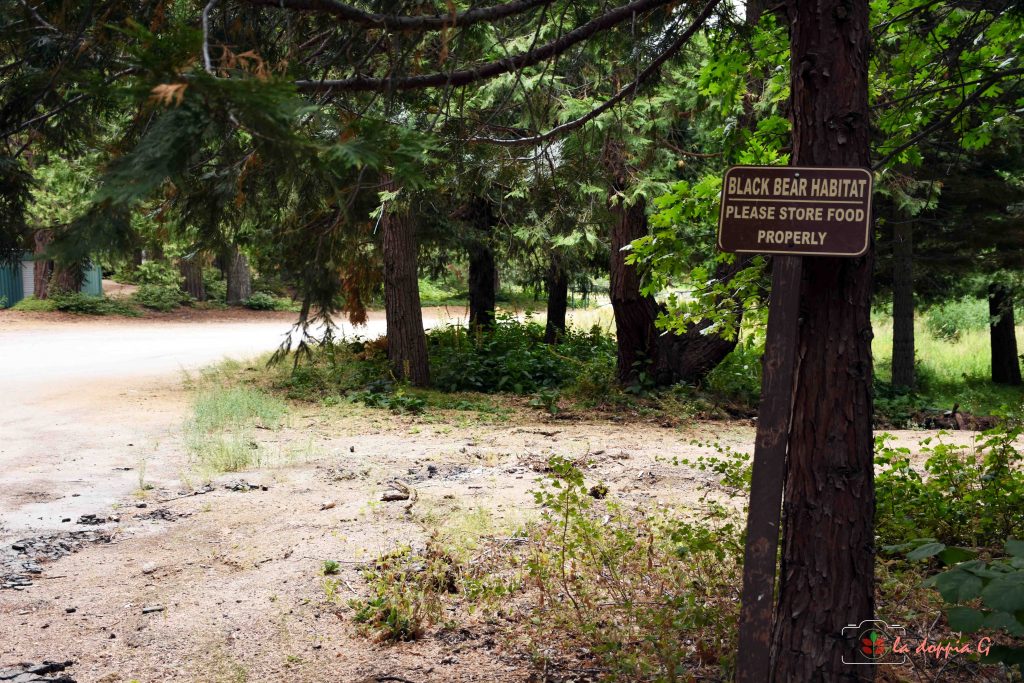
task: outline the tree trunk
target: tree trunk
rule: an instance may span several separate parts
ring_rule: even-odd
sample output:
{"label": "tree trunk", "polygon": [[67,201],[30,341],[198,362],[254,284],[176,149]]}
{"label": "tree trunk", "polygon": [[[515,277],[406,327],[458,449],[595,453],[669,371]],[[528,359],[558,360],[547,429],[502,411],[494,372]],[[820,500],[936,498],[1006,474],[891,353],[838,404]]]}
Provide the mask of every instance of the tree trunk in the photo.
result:
{"label": "tree trunk", "polygon": [[202,259],[197,255],[190,257],[184,257],[179,260],[179,270],[184,279],[182,285],[182,290],[196,301],[206,301],[207,297],[202,275],[203,265]]}
{"label": "tree trunk", "polygon": [[234,244],[229,250],[225,257],[227,286],[226,301],[227,305],[238,305],[243,303],[251,297],[252,291],[251,271],[246,257]]}
{"label": "tree trunk", "polygon": [[894,235],[893,284],[893,339],[892,362],[892,383],[893,387],[912,388],[915,384],[914,298],[913,285],[913,224],[909,222],[901,222],[896,226]]}
{"label": "tree trunk", "polygon": [[[381,218],[381,243],[384,266],[384,283],[388,357],[394,374],[400,380],[408,381],[417,386],[427,386],[429,382],[429,366],[418,286],[417,258],[418,251],[413,220],[408,211],[401,209],[394,212],[385,212]],[[382,180],[382,190],[393,192],[397,190],[395,182],[385,176]]]}
{"label": "tree trunk", "polygon": [[76,263],[70,264],[63,264],[58,262],[54,262],[53,273],[50,280],[49,289],[50,293],[75,293],[79,292],[84,280],[84,272],[80,264]]}
{"label": "tree trunk", "polygon": [[[843,628],[873,618],[874,566],[871,316],[870,312],[873,248],[859,258],[805,257],[801,293],[801,321],[796,349],[797,367],[789,439],[778,600],[772,637],[772,678],[776,683],[871,680],[873,667],[842,664],[856,653],[857,635]],[[868,72],[868,0],[791,0],[787,8],[791,39],[791,91],[794,165],[869,167],[867,78]]]}
{"label": "tree trunk", "polygon": [[469,265],[468,286],[469,284],[470,327],[489,328],[494,324],[498,278],[493,248],[491,244],[491,237],[496,221],[492,203],[482,196],[471,201],[467,210],[467,217],[473,229],[474,236],[468,246]]}
{"label": "tree trunk", "polygon": [[38,299],[47,299],[49,295],[49,284],[53,271],[53,260],[38,258],[45,253],[47,247],[52,240],[52,232],[48,230],[37,230],[34,236],[35,244],[34,253],[37,259],[34,265],[34,289],[33,296]]}
{"label": "tree trunk", "polygon": [[628,384],[636,382],[642,373],[650,373],[658,359],[657,339],[659,333],[655,326],[658,308],[654,298],[640,294],[640,277],[635,266],[626,264],[623,248],[647,233],[647,226],[644,199],[640,198],[631,206],[624,206],[620,200],[611,207],[613,222],[611,235],[610,274],[610,284],[609,293],[616,325],[618,378],[621,383]]}
{"label": "tree trunk", "polygon": [[992,381],[995,383],[1016,386],[1022,384],[1022,378],[1016,338],[1013,299],[1010,289],[1003,284],[994,282],[989,284],[988,293],[990,326]]}
{"label": "tree trunk", "polygon": [[564,336],[566,328],[566,322],[568,287],[569,281],[568,274],[560,257],[556,252],[552,252],[547,282],[547,318],[545,333],[545,344],[555,344]]}
{"label": "tree trunk", "polygon": [[[610,297],[616,324],[619,381],[624,384],[636,382],[642,371],[655,385],[666,386],[678,382],[699,382],[735,348],[738,340],[704,332],[713,324],[707,318],[688,326],[683,334],[663,333],[654,324],[662,309],[652,297],[643,296],[640,291],[640,278],[635,266],[626,264],[622,248],[647,233],[645,202],[641,198],[632,207],[612,206],[614,220],[611,238]],[[749,263],[749,258],[738,255],[732,263],[716,266],[715,278],[728,282]],[[742,309],[737,301],[736,316],[741,319]]]}
{"label": "tree trunk", "polygon": [[496,292],[495,288],[496,274],[496,268],[494,255],[490,245],[482,242],[474,242],[469,247],[469,275],[468,279],[469,291],[470,317],[469,322],[471,327],[490,328],[494,322],[496,303]]}

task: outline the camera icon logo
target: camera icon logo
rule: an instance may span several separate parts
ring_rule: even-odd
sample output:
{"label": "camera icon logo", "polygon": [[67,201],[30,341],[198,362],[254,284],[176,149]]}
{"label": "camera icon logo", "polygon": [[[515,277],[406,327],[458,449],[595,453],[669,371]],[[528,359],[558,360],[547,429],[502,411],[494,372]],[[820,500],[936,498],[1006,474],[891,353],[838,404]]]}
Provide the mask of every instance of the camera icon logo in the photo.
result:
{"label": "camera icon logo", "polygon": [[852,643],[851,652],[843,655],[843,663],[849,665],[895,665],[908,663],[907,654],[894,652],[893,646],[900,639],[906,639],[906,628],[899,625],[890,625],[883,620],[871,619],[848,625],[842,629],[842,634],[845,639]]}

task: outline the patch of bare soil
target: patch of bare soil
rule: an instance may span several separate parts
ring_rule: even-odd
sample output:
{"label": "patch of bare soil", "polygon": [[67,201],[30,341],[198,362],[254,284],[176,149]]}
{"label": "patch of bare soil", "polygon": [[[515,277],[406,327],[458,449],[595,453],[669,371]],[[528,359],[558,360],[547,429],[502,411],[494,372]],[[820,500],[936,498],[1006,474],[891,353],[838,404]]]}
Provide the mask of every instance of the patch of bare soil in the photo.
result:
{"label": "patch of bare soil", "polygon": [[[260,434],[266,445],[280,444],[282,452],[301,442],[300,453],[272,467],[217,478],[210,486],[178,484],[162,476],[144,497],[128,496],[113,506],[96,505],[93,518],[75,516],[65,533],[24,537],[0,533],[13,573],[30,579],[0,590],[0,663],[73,661],[62,674],[79,681],[387,681],[523,681],[531,669],[521,653],[505,649],[488,624],[464,624],[457,637],[437,627],[415,642],[392,645],[374,644],[358,634],[344,599],[328,601],[320,571],[324,559],[339,561],[342,597],[368,596],[360,566],[391,549],[426,541],[424,518],[486,510],[497,520],[517,521],[536,513],[530,490],[554,453],[586,462],[588,478],[604,481],[619,498],[645,507],[692,500],[713,483],[711,476],[672,464],[672,459],[696,452],[690,439],[719,440],[741,448],[750,441],[751,429],[718,424],[682,429],[607,421],[550,421],[530,412],[503,423],[481,424],[459,412],[413,418],[348,407],[296,411],[287,430]],[[189,471],[179,440],[166,425],[154,430],[164,441],[150,467],[159,472]],[[103,534],[103,542],[78,542],[73,551],[48,555],[47,549],[86,530]],[[394,479],[415,490],[414,501],[380,502]],[[37,472],[36,489],[43,489],[44,472]]]}
{"label": "patch of bare soil", "polygon": [[[526,655],[496,635],[496,625],[481,621],[459,624],[454,631],[436,625],[414,642],[389,645],[372,642],[358,632],[346,600],[370,596],[361,569],[391,549],[426,543],[430,519],[485,513],[497,523],[512,526],[538,513],[531,493],[553,454],[580,462],[588,481],[606,483],[611,495],[636,507],[690,504],[717,487],[714,476],[674,462],[712,451],[702,443],[716,442],[749,453],[754,428],[733,422],[653,423],[607,419],[548,419],[540,411],[520,410],[505,418],[454,411],[411,417],[351,406],[294,408],[286,429],[258,433],[261,447],[282,455],[268,467],[218,477],[208,483],[196,479],[183,448],[180,425],[187,415],[188,394],[173,384],[140,393],[99,388],[75,392],[64,399],[76,406],[67,430],[44,434],[47,455],[27,468],[19,494],[2,500],[7,518],[15,520],[34,505],[60,509],[58,530],[0,530],[0,635],[0,671],[24,663],[62,662],[59,675],[73,681],[406,681],[411,683],[530,680],[532,669]],[[128,478],[115,504],[101,496],[73,496],[103,477]],[[29,460],[40,450],[30,434],[22,434],[4,456]],[[326,559],[341,564],[332,600],[320,571]],[[383,502],[396,480],[414,492],[408,499]],[[924,433],[898,432],[897,443],[913,445]],[[131,493],[133,478],[155,487]],[[138,444],[147,444],[146,460],[135,454]]]}

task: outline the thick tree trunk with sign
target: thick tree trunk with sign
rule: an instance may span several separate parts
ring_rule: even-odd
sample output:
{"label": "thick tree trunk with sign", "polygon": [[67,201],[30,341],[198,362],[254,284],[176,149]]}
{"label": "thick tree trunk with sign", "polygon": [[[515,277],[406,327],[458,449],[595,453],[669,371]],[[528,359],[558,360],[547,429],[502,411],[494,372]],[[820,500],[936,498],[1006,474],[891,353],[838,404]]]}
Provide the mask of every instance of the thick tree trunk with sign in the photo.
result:
{"label": "thick tree trunk with sign", "polygon": [[1016,386],[1022,384],[1020,361],[1015,333],[1015,320],[1012,294],[1008,287],[1000,283],[990,283],[988,290],[988,300],[989,304],[992,381],[996,383]]}
{"label": "thick tree trunk with sign", "polygon": [[914,297],[913,286],[913,224],[908,221],[899,221],[895,227],[893,253],[893,340],[892,363],[892,383],[893,387],[912,388],[915,383]]}
{"label": "thick tree trunk with sign", "polygon": [[[772,681],[864,681],[872,676],[871,667],[843,665],[855,653],[856,637],[844,637],[843,627],[873,618],[874,561],[873,510],[872,370],[870,310],[873,250],[858,258],[806,257],[801,288],[801,321],[796,349],[797,364],[783,513],[783,548],[772,652]],[[868,0],[790,0],[787,10],[790,26],[794,165],[868,167]]]}
{"label": "thick tree trunk with sign", "polygon": [[[407,381],[417,386],[427,386],[429,382],[429,366],[418,284],[417,260],[418,250],[415,235],[415,224],[408,210],[401,208],[393,211],[385,211],[381,218],[381,245],[384,267],[385,310],[389,361],[396,378]],[[382,189],[392,193],[398,188],[390,177],[384,176],[382,180]]]}

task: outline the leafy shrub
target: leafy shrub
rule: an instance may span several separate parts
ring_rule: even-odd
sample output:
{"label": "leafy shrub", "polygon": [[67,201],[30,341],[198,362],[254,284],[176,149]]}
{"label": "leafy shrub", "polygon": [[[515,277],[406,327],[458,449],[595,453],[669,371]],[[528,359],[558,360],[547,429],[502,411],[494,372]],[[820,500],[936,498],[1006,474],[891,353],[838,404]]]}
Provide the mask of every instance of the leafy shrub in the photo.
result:
{"label": "leafy shrub", "polygon": [[202,272],[202,278],[208,301],[216,303],[222,303],[226,301],[227,291],[227,284],[220,271],[215,268],[204,268]]}
{"label": "leafy shrub", "polygon": [[80,292],[70,293],[59,292],[51,295],[49,300],[52,304],[54,310],[72,313],[90,315],[112,315],[139,316],[138,311],[125,302],[111,299],[104,297],[85,294]]}
{"label": "leafy shrub", "polygon": [[922,539],[899,546],[889,546],[886,550],[904,551],[911,546],[918,546],[907,553],[907,560],[916,561],[934,557],[949,568],[926,579],[923,585],[938,590],[947,606],[945,612],[950,629],[963,634],[1001,631],[1016,639],[1017,647],[1010,644],[991,644],[979,653],[981,663],[1002,663],[1011,668],[1024,669],[1024,648],[1020,639],[1024,634],[1024,542],[1010,537],[1004,544],[1005,556],[987,561],[978,559],[978,553],[972,550],[947,546],[932,539]]}
{"label": "leafy shrub", "polygon": [[138,304],[151,309],[166,312],[172,310],[182,304],[190,303],[191,299],[181,288],[183,278],[170,264],[153,261],[147,261],[138,267],[135,274],[135,279],[139,284],[139,289],[134,293],[133,298]]}
{"label": "leafy shrub", "polygon": [[134,276],[135,282],[140,285],[180,285],[182,278],[176,269],[167,263],[155,261],[147,261],[138,266]]}
{"label": "leafy shrub", "polygon": [[50,312],[56,310],[54,302],[49,299],[38,299],[33,296],[29,296],[16,303],[11,310],[27,312]]}
{"label": "leafy shrub", "polygon": [[364,575],[374,594],[370,598],[352,600],[349,604],[355,612],[354,619],[362,631],[376,640],[396,642],[413,640],[421,635],[425,626],[438,618],[441,612],[441,595],[459,592],[460,567],[453,557],[431,539],[423,553],[415,553],[407,547],[381,556]]}
{"label": "leafy shrub", "polygon": [[386,408],[396,413],[422,413],[426,407],[426,401],[421,398],[407,394],[401,387],[394,389],[390,383],[378,382],[364,390],[351,393],[348,397],[350,401],[362,403],[368,407]]}
{"label": "leafy shrub", "polygon": [[192,302],[190,297],[180,289],[179,285],[153,284],[142,284],[132,297],[135,302],[147,308],[164,312],[170,311],[183,304]]}
{"label": "leafy shrub", "polygon": [[936,338],[948,341],[958,341],[964,331],[984,329],[989,324],[988,303],[981,299],[965,298],[960,300],[949,302],[930,308],[925,315],[925,325],[929,332]]}
{"label": "leafy shrub", "polygon": [[875,481],[876,493],[876,532],[882,543],[897,544],[927,536],[947,545],[983,546],[995,539],[1024,536],[1024,455],[1016,449],[1015,442],[1024,431],[1018,422],[1008,419],[997,427],[975,436],[972,446],[951,445],[925,438],[921,443],[923,453],[927,455],[922,474],[911,464],[910,449],[889,447],[890,435],[882,434],[876,440],[876,464],[879,468]]}
{"label": "leafy shrub", "polygon": [[549,463],[551,473],[533,495],[543,511],[540,525],[532,531],[527,567],[529,585],[537,587],[536,607],[527,627],[539,661],[557,656],[557,650],[590,652],[607,674],[601,680],[688,680],[687,672],[711,665],[728,672],[734,655],[740,566],[743,550],[740,521],[725,506],[710,504],[703,519],[694,522],[672,515],[659,516],[627,511],[610,497],[597,499],[585,483],[582,471],[571,461],[554,457]]}
{"label": "leafy shrub", "polygon": [[274,296],[265,292],[254,292],[244,303],[244,307],[254,310],[268,311],[276,309],[277,303]]}
{"label": "leafy shrub", "polygon": [[458,326],[436,328],[428,333],[428,350],[435,387],[445,391],[510,392],[520,394],[533,394],[545,389],[559,388],[573,382],[588,363],[600,363],[613,368],[616,361],[614,339],[596,327],[587,334],[569,330],[560,345],[544,344],[544,327],[531,320],[521,322],[510,316],[501,316],[490,330],[471,330]]}
{"label": "leafy shrub", "polygon": [[726,358],[708,374],[706,386],[714,392],[728,399],[754,406],[759,401],[761,380],[761,361],[764,351],[764,336],[749,336],[740,342]]}

